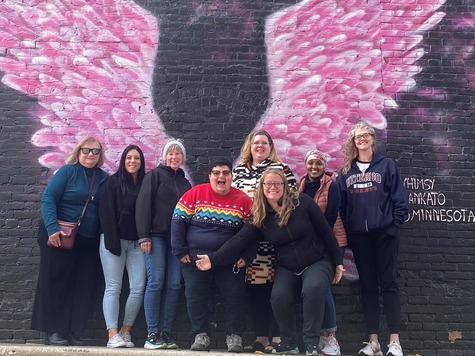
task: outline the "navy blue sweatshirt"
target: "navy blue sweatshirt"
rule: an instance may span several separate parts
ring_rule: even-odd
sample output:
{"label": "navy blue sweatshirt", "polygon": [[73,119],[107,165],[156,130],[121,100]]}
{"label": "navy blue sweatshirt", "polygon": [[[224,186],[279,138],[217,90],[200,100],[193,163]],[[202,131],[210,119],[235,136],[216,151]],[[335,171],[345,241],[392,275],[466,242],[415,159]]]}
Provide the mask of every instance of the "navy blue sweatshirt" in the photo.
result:
{"label": "navy blue sweatshirt", "polygon": [[403,224],[405,217],[409,210],[406,192],[398,168],[393,160],[378,154],[373,154],[371,162],[365,173],[362,173],[354,160],[347,174],[340,173],[338,177],[338,181],[341,191],[341,206],[340,215],[344,223],[347,233],[352,234],[357,234],[375,231],[383,229],[393,224],[399,227]]}

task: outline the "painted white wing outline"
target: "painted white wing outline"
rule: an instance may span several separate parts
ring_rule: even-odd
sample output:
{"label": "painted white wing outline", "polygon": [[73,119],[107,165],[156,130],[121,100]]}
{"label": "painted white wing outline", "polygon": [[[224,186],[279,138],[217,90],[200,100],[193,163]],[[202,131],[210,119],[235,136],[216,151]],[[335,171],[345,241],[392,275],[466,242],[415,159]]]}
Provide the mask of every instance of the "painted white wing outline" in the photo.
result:
{"label": "painted white wing outline", "polygon": [[308,150],[317,148],[331,156],[329,167],[338,170],[343,163],[344,145],[349,127],[361,119],[380,129],[386,129],[386,119],[383,114],[384,109],[398,107],[392,96],[397,92],[410,90],[415,84],[413,76],[422,70],[416,63],[424,54],[424,49],[419,47],[424,32],[436,25],[446,14],[437,10],[446,0],[398,0],[387,2],[372,0],[306,0],[268,16],[266,26],[266,40],[270,89],[270,106],[256,126],[267,130],[275,140],[279,153],[286,163],[298,174],[304,174],[303,157]]}
{"label": "painted white wing outline", "polygon": [[137,144],[144,150],[148,170],[156,165],[164,143],[168,139],[165,130],[153,108],[151,97],[152,76],[158,41],[157,21],[155,17],[130,0],[65,1],[57,0],[27,0],[23,1],[5,0],[0,3],[0,49],[5,55],[0,58],[0,70],[6,72],[1,81],[14,89],[38,99],[38,106],[32,110],[32,116],[39,118],[45,127],[37,131],[31,140],[38,147],[52,147],[52,151],[42,155],[38,161],[44,166],[56,169],[64,164],[64,160],[81,138],[87,135],[93,135],[101,139],[107,149],[104,169],[115,172],[122,151],[127,144]]}

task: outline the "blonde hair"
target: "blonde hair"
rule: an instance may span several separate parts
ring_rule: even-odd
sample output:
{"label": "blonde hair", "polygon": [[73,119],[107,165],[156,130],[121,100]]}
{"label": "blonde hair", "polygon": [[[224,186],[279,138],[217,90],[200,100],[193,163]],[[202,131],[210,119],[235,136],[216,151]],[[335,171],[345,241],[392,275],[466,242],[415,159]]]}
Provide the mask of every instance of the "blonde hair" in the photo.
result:
{"label": "blonde hair", "polygon": [[82,147],[85,143],[93,142],[98,144],[101,150],[99,154],[99,157],[97,165],[99,167],[103,165],[105,160],[104,150],[103,149],[102,145],[98,139],[92,136],[88,136],[84,138],[77,144],[77,145],[71,154],[66,158],[65,162],[68,164],[74,164],[78,163],[79,159],[79,154]]}
{"label": "blonde hair", "polygon": [[373,148],[376,141],[375,130],[372,126],[364,122],[359,122],[353,126],[350,130],[348,137],[345,144],[345,156],[344,163],[342,169],[342,173],[345,174],[350,170],[353,160],[358,157],[358,151],[355,144],[354,140],[355,136],[355,132],[360,129],[367,129],[369,134],[374,138],[373,144]]}
{"label": "blonde hair", "polygon": [[251,151],[251,147],[255,137],[261,135],[266,136],[269,141],[270,146],[271,150],[268,159],[274,162],[282,163],[282,161],[279,157],[276,151],[273,140],[268,132],[264,130],[257,130],[249,133],[245,140],[245,141],[241,149],[240,154],[241,159],[239,164],[245,164],[253,160]]}
{"label": "blonde hair", "polygon": [[284,184],[283,186],[284,190],[282,198],[278,201],[282,209],[276,213],[279,220],[278,224],[280,228],[287,225],[289,219],[292,212],[298,204],[299,192],[292,189],[289,185],[283,170],[278,168],[268,168],[263,173],[257,185],[252,208],[251,211],[253,217],[252,224],[257,227],[262,227],[266,216],[267,199],[263,191],[263,183],[266,177],[271,174],[274,174],[279,176]]}

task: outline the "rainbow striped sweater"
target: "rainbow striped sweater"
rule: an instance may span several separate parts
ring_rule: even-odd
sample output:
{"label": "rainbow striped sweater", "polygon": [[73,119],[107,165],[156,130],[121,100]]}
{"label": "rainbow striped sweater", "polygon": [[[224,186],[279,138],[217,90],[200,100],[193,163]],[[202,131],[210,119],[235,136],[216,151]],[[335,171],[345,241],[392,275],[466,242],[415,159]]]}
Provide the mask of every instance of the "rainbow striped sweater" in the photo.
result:
{"label": "rainbow striped sweater", "polygon": [[[210,183],[195,186],[181,197],[174,210],[171,225],[171,241],[173,254],[180,259],[188,254],[193,261],[197,260],[196,254],[207,254],[217,251],[228,239],[239,231],[250,215],[252,201],[246,194],[235,188],[231,188],[230,192],[225,195],[216,194],[212,189]],[[254,247],[249,247],[242,251],[236,251],[235,255],[228,262],[233,265],[237,259],[242,258],[248,263],[252,262]]]}

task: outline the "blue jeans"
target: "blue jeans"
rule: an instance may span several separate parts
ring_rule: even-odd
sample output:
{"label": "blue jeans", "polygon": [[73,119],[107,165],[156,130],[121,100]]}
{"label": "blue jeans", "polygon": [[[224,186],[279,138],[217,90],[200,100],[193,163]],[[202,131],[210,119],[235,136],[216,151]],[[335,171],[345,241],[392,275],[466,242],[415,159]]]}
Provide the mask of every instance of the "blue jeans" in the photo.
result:
{"label": "blue jeans", "polygon": [[[147,325],[148,333],[152,332],[156,333],[160,331],[171,332],[174,324],[181,288],[181,278],[180,261],[172,254],[169,236],[160,235],[158,236],[152,236],[152,248],[150,254],[145,254],[145,258],[147,273],[147,285],[145,290],[144,305],[145,317]],[[161,318],[161,327],[159,327]]]}
{"label": "blue jeans", "polygon": [[117,256],[108,251],[105,247],[104,240],[104,235],[101,235],[99,252],[105,279],[105,290],[103,300],[103,311],[107,329],[114,328],[118,328],[119,309],[120,303],[120,294],[122,289],[122,285],[124,270],[126,268],[128,272],[130,293],[127,298],[124,315],[123,325],[132,326],[141,308],[146,281],[145,264],[145,260],[141,249],[136,241],[120,240],[121,246],[121,255]]}
{"label": "blue jeans", "polygon": [[224,301],[225,321],[225,331],[227,335],[235,334],[240,336],[244,330],[245,322],[245,269],[240,269],[237,274],[233,274],[233,266],[224,266],[205,271],[199,271],[193,262],[186,264],[181,264],[185,285],[185,293],[187,301],[187,309],[190,320],[192,333],[195,334],[205,332],[210,335],[208,304],[210,299],[210,285],[213,280],[219,289]]}
{"label": "blue jeans", "polygon": [[302,298],[303,312],[303,340],[305,344],[318,345],[319,339],[319,334],[322,323],[324,311],[324,294],[329,287],[334,276],[334,266],[332,260],[325,255],[322,259],[309,266],[299,275],[283,267],[277,266],[271,297],[272,308],[280,330],[280,334],[282,341],[289,344],[296,345],[298,341],[294,305],[297,299],[297,293],[300,292]]}
{"label": "blue jeans", "polygon": [[[336,310],[335,303],[332,292],[331,287],[329,287],[325,293],[325,303],[324,316],[321,329],[324,331],[333,332],[337,330],[336,314]],[[342,256],[344,255],[345,247],[340,247],[341,255]]]}

